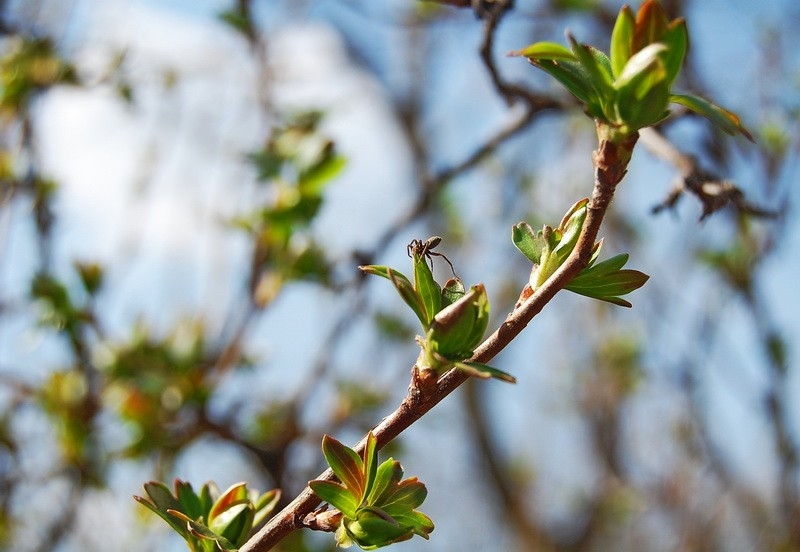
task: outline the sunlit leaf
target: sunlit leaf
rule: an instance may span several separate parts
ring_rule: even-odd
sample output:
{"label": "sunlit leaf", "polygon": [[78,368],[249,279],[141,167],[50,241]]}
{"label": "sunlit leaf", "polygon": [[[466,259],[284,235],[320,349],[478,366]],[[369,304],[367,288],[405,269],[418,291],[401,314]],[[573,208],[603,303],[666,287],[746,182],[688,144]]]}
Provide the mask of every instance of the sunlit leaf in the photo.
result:
{"label": "sunlit leaf", "polygon": [[521,222],[512,227],[512,240],[514,244],[529,260],[535,264],[539,264],[540,262],[543,250],[547,247],[547,242],[542,236],[537,234],[527,222]]}
{"label": "sunlit leaf", "polygon": [[594,89],[597,100],[601,105],[605,105],[612,97],[613,93],[612,86],[613,77],[610,62],[606,54],[591,46],[584,44],[579,44],[569,33],[567,36],[576,57],[589,76],[589,84]]}
{"label": "sunlit leaf", "polygon": [[475,377],[482,379],[486,379],[493,378],[510,383],[516,383],[516,379],[514,376],[490,366],[484,364],[473,362],[457,362],[454,366],[458,369],[463,371]]}
{"label": "sunlit leaf", "polygon": [[538,42],[519,50],[509,53],[510,56],[515,56],[526,57],[532,60],[578,60],[570,49],[558,43],[546,42]]}
{"label": "sunlit leaf", "polygon": [[635,53],[649,45],[660,41],[666,32],[669,22],[667,17],[660,3],[656,0],[647,0],[640,7],[636,15],[634,36],[632,41],[633,47],[632,52]]}
{"label": "sunlit leaf", "polygon": [[329,481],[316,480],[309,482],[309,486],[318,497],[340,511],[346,516],[350,517],[354,517],[361,502],[347,488],[338,483]]}
{"label": "sunlit leaf", "polygon": [[629,7],[626,4],[620,11],[612,32],[610,52],[610,59],[613,75],[617,77],[622,74],[623,69],[632,53],[632,45],[635,23],[635,16]]}
{"label": "sunlit leaf", "polygon": [[377,440],[374,434],[370,431],[367,436],[367,440],[363,455],[365,482],[365,487],[362,496],[366,497],[370,495],[372,486],[374,485],[378,468],[378,461]]}
{"label": "sunlit leaf", "polygon": [[669,96],[669,102],[680,104],[705,117],[725,132],[732,135],[741,134],[751,141],[755,141],[749,131],[742,125],[738,116],[731,112],[714,104],[703,98],[698,96],[686,94],[673,94]]}
{"label": "sunlit leaf", "polygon": [[260,525],[269,515],[273,513],[279,502],[282,494],[279,489],[273,489],[273,490],[263,493],[255,502],[256,515],[253,520],[253,527]]}
{"label": "sunlit leaf", "polygon": [[668,48],[661,56],[663,62],[667,73],[667,82],[671,85],[676,79],[683,65],[684,60],[689,44],[688,30],[684,19],[676,19],[669,23],[668,29],[663,39]]}
{"label": "sunlit leaf", "polygon": [[366,483],[363,471],[363,461],[353,450],[332,437],[325,435],[322,442],[322,447],[323,453],[329,465],[334,473],[345,486],[357,497],[363,497]]}
{"label": "sunlit leaf", "polygon": [[415,252],[413,257],[415,284],[415,289],[422,303],[425,313],[423,326],[426,330],[434,316],[441,309],[441,289],[434,279],[432,272],[426,261],[425,256],[420,256]]}
{"label": "sunlit leaf", "polygon": [[571,93],[580,101],[588,106],[595,105],[599,105],[598,99],[590,80],[590,76],[580,63],[576,61],[543,59],[535,60],[531,59],[532,63],[550,75],[557,80]]}
{"label": "sunlit leaf", "polygon": [[628,254],[621,254],[585,269],[568,284],[565,289],[585,296],[615,304],[620,306],[631,307],[630,303],[620,298],[621,295],[625,295],[643,286],[650,276],[636,270],[622,269],[628,259]]}

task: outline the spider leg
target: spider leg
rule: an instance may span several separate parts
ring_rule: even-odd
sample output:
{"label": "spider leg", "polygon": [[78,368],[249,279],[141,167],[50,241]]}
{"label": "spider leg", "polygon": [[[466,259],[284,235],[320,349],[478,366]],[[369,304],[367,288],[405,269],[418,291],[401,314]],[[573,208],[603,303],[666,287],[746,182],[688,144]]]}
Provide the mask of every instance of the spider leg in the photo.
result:
{"label": "spider leg", "polygon": [[432,262],[432,256],[437,256],[442,258],[447,262],[450,267],[452,272],[455,277],[458,277],[456,272],[452,263],[446,255],[441,253],[435,252],[430,252],[429,250],[428,254]]}

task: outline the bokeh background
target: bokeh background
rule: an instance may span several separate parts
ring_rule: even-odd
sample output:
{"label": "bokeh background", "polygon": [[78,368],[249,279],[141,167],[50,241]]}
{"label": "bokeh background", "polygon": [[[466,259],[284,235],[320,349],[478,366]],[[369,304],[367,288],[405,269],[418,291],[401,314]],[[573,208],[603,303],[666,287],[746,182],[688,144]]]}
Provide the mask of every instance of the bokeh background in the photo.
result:
{"label": "bokeh background", "polygon": [[[288,501],[324,468],[318,444],[325,432],[352,444],[402,400],[417,352],[414,319],[387,281],[360,276],[357,265],[373,262],[411,272],[405,244],[434,234],[466,284],[486,283],[496,325],[513,306],[531,268],[510,241],[510,226],[520,221],[556,225],[569,206],[591,192],[594,128],[568,95],[525,61],[504,54],[538,40],[564,41],[564,30],[605,50],[620,2],[549,0],[485,1],[475,9],[407,0],[7,0],[0,2],[2,78],[0,158],[0,548],[17,551],[184,550],[178,535],[130,498],[149,480],[215,481],[222,488],[241,480],[260,490],[281,486]],[[669,0],[665,9],[688,20],[692,48],[678,88],[707,96],[740,115],[756,143],[720,134],[706,122],[679,112],[639,146],[602,231],[605,256],[628,251],[631,266],[652,276],[626,310],[562,292],[492,364],[517,376],[518,383],[483,382],[465,385],[405,433],[388,450],[429,487],[423,510],[437,525],[429,543],[416,538],[396,550],[687,550],[800,550],[799,380],[796,345],[800,330],[800,234],[797,215],[800,4],[792,0]],[[681,172],[652,145],[665,140],[745,198],[704,218],[699,199],[687,191],[666,207]],[[287,541],[284,550],[330,550],[333,536],[306,532]],[[450,268],[437,259],[436,274],[446,280]],[[314,186],[297,185],[313,170]]]}

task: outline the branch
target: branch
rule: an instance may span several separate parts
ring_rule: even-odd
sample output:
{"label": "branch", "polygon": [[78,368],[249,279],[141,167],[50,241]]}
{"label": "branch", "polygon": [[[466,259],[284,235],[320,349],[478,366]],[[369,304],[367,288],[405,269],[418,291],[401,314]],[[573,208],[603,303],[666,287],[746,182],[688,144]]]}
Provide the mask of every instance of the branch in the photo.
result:
{"label": "branch", "polygon": [[775,217],[778,213],[763,208],[746,201],[744,192],[735,185],[700,167],[695,158],[680,151],[660,133],[651,127],[640,131],[643,145],[655,155],[672,164],[682,175],[667,198],[653,208],[652,212],[656,214],[666,209],[673,209],[683,193],[688,192],[696,196],[701,203],[703,210],[701,220],[730,204],[734,206],[741,213],[759,217]]}
{"label": "branch", "polygon": [[[593,193],[587,208],[587,216],[577,245],[565,262],[550,278],[513,311],[508,316],[503,324],[479,346],[470,361],[485,363],[491,360],[519,335],[537,313],[587,265],[603,219],[612,199],[616,187],[625,175],[625,156],[614,143],[603,140],[593,157],[595,177]],[[413,388],[396,410],[373,429],[379,449],[386,445],[423,416],[470,377],[462,371],[454,369],[441,376],[432,392],[424,394]],[[241,548],[239,552],[265,552],[271,549],[291,532],[303,527],[303,519],[321,502],[307,486],[295,499],[273,518]],[[329,468],[315,479],[321,480],[334,480],[334,474]],[[366,442],[366,436],[354,447],[358,453],[362,453]],[[624,147],[630,151],[637,140],[635,135]]]}

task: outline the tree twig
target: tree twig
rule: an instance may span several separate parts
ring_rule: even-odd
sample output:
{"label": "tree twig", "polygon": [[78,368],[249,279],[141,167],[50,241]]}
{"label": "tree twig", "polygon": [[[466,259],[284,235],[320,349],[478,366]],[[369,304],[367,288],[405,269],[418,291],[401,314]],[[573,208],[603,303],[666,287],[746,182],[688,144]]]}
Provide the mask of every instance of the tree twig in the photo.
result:
{"label": "tree twig", "polygon": [[653,127],[640,130],[643,145],[655,155],[672,164],[680,173],[679,179],[664,201],[653,207],[652,212],[656,214],[664,210],[673,208],[684,192],[688,192],[696,196],[701,203],[703,211],[701,220],[728,205],[733,205],[739,212],[759,217],[776,217],[777,213],[753,204],[746,200],[744,192],[731,182],[720,177],[700,167],[697,161],[693,156],[683,153]]}
{"label": "tree twig", "polygon": [[[621,159],[619,147],[613,143],[603,140],[594,155],[595,179],[592,197],[587,207],[587,216],[579,239],[572,253],[558,270],[541,286],[510,314],[499,328],[479,346],[470,361],[486,363],[504,349],[569,281],[588,264],[603,219],[613,197],[616,187],[625,175],[625,161]],[[463,371],[452,369],[439,379],[434,390],[429,393],[421,393],[412,389],[398,408],[373,429],[380,450],[428,412],[469,378]],[[303,527],[303,519],[321,502],[307,486],[293,501],[274,517],[241,548],[239,552],[267,552],[291,532]],[[329,469],[316,478],[322,480],[334,480],[333,472]],[[362,452],[366,442],[366,436],[354,447],[357,452]],[[631,150],[636,140],[635,135],[625,147]]]}

